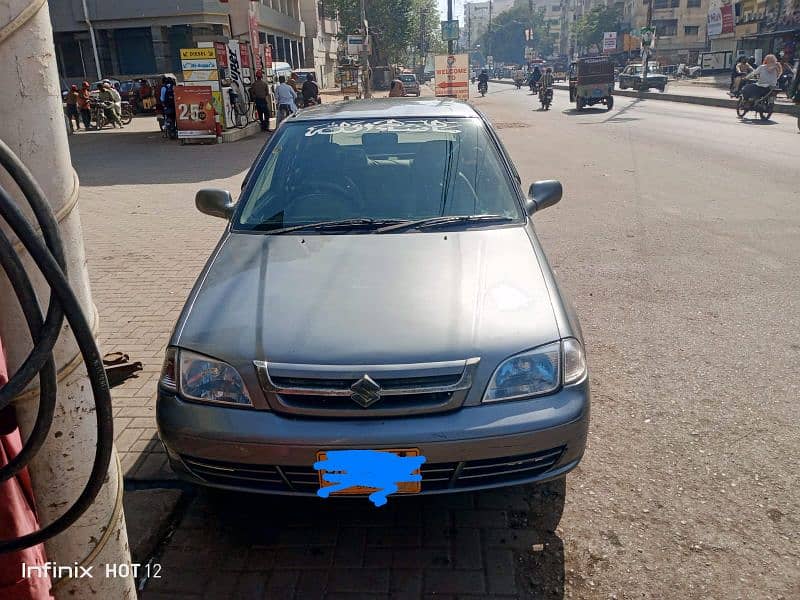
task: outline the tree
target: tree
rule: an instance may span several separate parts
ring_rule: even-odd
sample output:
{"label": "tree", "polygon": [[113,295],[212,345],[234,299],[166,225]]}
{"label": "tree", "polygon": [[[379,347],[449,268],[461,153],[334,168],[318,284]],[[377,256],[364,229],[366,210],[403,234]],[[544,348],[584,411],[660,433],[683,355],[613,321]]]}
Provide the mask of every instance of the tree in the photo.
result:
{"label": "tree", "polygon": [[602,49],[603,36],[604,32],[616,32],[619,27],[621,19],[621,14],[619,10],[613,7],[602,5],[595,7],[579,19],[576,24],[574,30],[575,41],[579,50],[586,50],[594,44]]}
{"label": "tree", "polygon": [[[369,0],[366,4],[366,15],[373,42],[373,65],[407,64],[411,56],[417,53],[424,56],[425,52],[439,49],[441,39],[439,31],[440,23],[436,0]],[[331,4],[336,8],[340,22],[341,38],[358,31],[361,27],[360,0],[332,0]]]}
{"label": "tree", "polygon": [[[554,45],[553,38],[549,32],[550,28],[544,17],[544,9],[534,10],[528,0],[519,0],[511,9],[500,14],[492,20],[492,26],[491,31],[487,31],[478,41],[486,55],[492,55],[495,61],[499,62],[520,64],[524,60],[525,46],[530,45],[542,56],[548,56],[553,53]],[[532,30],[533,36],[532,41],[526,40],[525,30]]]}

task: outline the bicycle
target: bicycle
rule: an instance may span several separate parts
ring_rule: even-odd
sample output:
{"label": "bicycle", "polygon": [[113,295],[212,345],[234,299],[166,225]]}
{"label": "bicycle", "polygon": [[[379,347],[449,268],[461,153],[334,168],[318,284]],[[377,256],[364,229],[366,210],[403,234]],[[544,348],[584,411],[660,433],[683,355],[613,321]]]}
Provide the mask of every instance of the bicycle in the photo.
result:
{"label": "bicycle", "polygon": [[232,88],[229,90],[230,106],[228,117],[229,122],[236,128],[245,128],[251,121],[248,108],[249,108],[249,103],[247,99],[239,96]]}

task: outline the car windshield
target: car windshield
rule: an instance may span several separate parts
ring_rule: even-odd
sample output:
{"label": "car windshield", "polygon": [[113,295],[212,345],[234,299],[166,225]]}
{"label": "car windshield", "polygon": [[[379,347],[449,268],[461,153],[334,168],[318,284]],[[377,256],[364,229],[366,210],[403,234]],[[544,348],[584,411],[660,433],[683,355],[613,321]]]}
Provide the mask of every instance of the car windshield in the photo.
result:
{"label": "car windshield", "polygon": [[[443,216],[492,215],[516,220],[522,217],[521,203],[497,148],[481,120],[476,118],[410,119],[286,122],[268,153],[259,164],[246,190],[234,225],[236,229],[266,231],[315,223],[357,219],[380,221],[411,221]],[[460,221],[463,227],[490,226],[487,220]]]}
{"label": "car windshield", "polygon": [[415,76],[413,75],[401,75],[399,79],[405,83],[409,83],[417,81],[416,80]]}

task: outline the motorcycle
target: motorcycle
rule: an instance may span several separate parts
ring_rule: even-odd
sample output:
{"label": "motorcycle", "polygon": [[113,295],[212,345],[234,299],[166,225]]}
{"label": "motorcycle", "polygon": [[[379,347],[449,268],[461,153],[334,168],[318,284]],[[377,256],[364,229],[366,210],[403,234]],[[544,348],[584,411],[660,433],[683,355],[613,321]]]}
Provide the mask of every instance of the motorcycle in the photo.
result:
{"label": "motorcycle", "polygon": [[522,83],[524,82],[520,79],[516,79],[518,80],[515,80],[515,85],[517,90],[521,89]]}
{"label": "motorcycle", "polygon": [[[113,110],[113,103],[109,101],[103,101],[95,99],[90,99],[90,118],[94,123],[97,130],[103,129],[111,120],[107,117],[107,111]],[[131,108],[130,103],[126,101],[122,101],[120,118],[123,125],[129,125],[133,118],[133,112]]]}
{"label": "motorcycle", "polygon": [[743,95],[739,97],[736,108],[736,111],[739,118],[744,118],[747,113],[751,111],[758,113],[762,121],[767,121],[772,115],[774,111],[774,103],[780,88],[772,88],[769,92],[755,99],[746,99]]}
{"label": "motorcycle", "polygon": [[478,90],[483,98],[486,94],[488,90],[488,83],[486,82],[479,82],[478,86]]}
{"label": "motorcycle", "polygon": [[541,106],[542,110],[549,110],[552,103],[553,97],[553,88],[549,86],[545,89],[540,90],[539,95],[539,99]]}

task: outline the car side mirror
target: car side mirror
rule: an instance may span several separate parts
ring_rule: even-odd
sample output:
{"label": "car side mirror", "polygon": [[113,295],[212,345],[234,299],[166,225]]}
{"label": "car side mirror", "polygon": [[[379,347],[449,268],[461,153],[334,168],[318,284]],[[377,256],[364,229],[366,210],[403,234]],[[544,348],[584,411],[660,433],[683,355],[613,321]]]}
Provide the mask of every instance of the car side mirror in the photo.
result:
{"label": "car side mirror", "polygon": [[235,204],[229,191],[225,190],[205,188],[200,190],[196,193],[195,200],[196,206],[199,211],[205,214],[226,219],[230,219],[234,212]]}
{"label": "car side mirror", "polygon": [[526,204],[526,209],[529,216],[536,212],[553,205],[559,202],[562,197],[562,186],[560,182],[556,180],[544,180],[535,182],[530,186],[529,191],[528,200]]}

